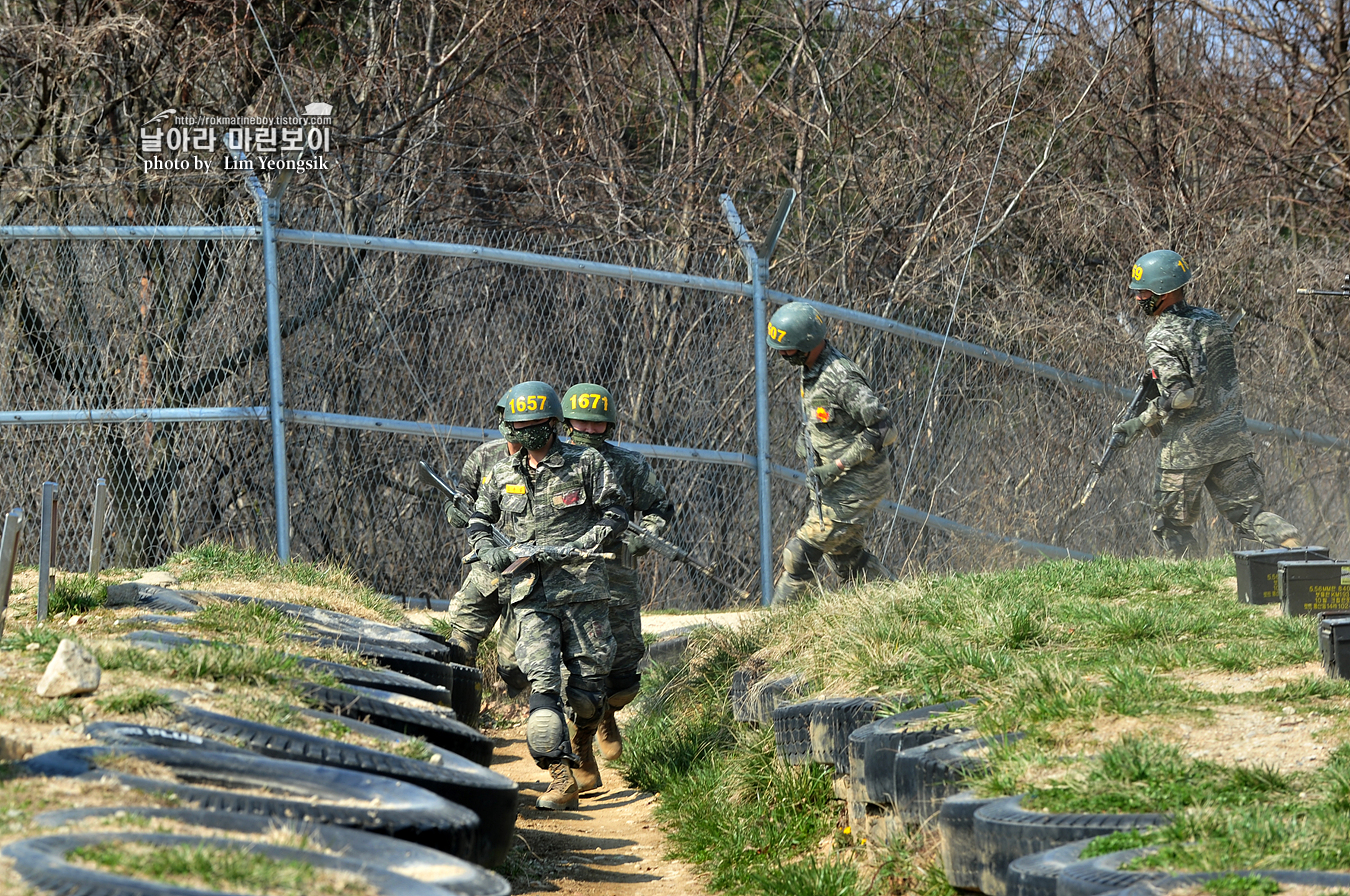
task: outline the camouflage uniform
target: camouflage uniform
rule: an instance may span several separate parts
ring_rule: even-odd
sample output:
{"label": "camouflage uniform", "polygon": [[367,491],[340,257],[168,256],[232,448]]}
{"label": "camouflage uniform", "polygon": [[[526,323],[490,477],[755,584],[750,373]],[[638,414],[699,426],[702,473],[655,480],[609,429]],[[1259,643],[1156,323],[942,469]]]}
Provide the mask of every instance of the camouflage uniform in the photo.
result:
{"label": "camouflage uniform", "polygon": [[775,602],[799,597],[814,578],[814,565],[827,554],[842,579],[867,579],[892,576],[866,548],[863,537],[875,511],[890,486],[890,468],[885,448],[895,440],[888,409],[882,405],[859,367],[826,342],[815,364],[802,371],[800,412],[804,415],[806,444],[799,444],[799,453],[812,453],[822,464],[842,461],[846,472],[820,488],[820,514],[812,500],[806,520],[783,550],[785,571],[775,591]]}
{"label": "camouflage uniform", "polygon": [[[562,669],[567,668],[566,698],[579,725],[598,722],[604,706],[605,680],[613,662],[615,643],[609,627],[608,584],[604,562],[596,560],[554,564],[530,563],[506,583],[517,629],[516,659],[532,686],[531,709],[561,709]],[[526,451],[495,464],[482,483],[469,531],[480,551],[491,546],[490,523],[499,522],[515,541],[548,546],[572,545],[596,551],[621,531],[627,519],[624,494],[600,454],[593,449],[570,445],[555,439],[537,468],[531,469]],[[549,753],[530,743],[530,751],[542,768],[558,762],[567,749],[565,741]]]}
{"label": "camouflage uniform", "polygon": [[[1146,338],[1147,361],[1157,375],[1160,397],[1142,418],[1149,425],[1161,423],[1161,452],[1154,490],[1154,534],[1170,556],[1178,557],[1197,548],[1192,529],[1198,519],[1203,491],[1208,490],[1218,510],[1230,521],[1241,536],[1273,545],[1300,538],[1296,528],[1264,507],[1264,476],[1252,457],[1254,443],[1246,425],[1231,328],[1221,314],[1179,302],[1162,312]],[[1193,405],[1180,409],[1171,406],[1177,395],[1193,389]]]}
{"label": "camouflage uniform", "polygon": [[[456,654],[453,661],[469,665],[475,664],[479,645],[492,629],[501,614],[502,604],[498,594],[498,575],[481,563],[476,562],[469,565],[469,570],[460,589],[451,599],[447,613],[452,632],[450,639]],[[476,501],[481,483],[496,463],[509,457],[506,439],[497,439],[485,443],[470,453],[461,468],[460,487],[472,505]]]}
{"label": "camouflage uniform", "polygon": [[[625,539],[616,560],[606,562],[610,590],[609,609],[611,629],[616,640],[616,652],[608,683],[609,703],[619,709],[636,696],[640,678],[637,667],[646,653],[641,624],[641,609],[643,601],[638,580],[636,556],[630,544],[631,539]],[[639,453],[606,442],[599,450],[629,499],[627,508],[631,516],[641,515],[641,526],[656,535],[660,535],[674,516],[674,507],[649,462]]]}

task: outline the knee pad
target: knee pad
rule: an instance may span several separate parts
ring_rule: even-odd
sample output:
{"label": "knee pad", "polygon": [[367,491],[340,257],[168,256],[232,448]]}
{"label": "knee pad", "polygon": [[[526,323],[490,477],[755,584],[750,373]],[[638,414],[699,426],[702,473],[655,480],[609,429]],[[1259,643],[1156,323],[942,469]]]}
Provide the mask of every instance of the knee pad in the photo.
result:
{"label": "knee pad", "polygon": [[571,752],[567,725],[563,715],[561,703],[556,694],[533,694],[530,699],[530,711],[526,725],[526,743],[531,756],[540,768],[547,768],[561,761],[573,762],[575,758]]}
{"label": "knee pad", "polygon": [[606,701],[609,707],[617,710],[626,706],[634,700],[640,689],[640,675],[636,673],[625,673],[611,676],[607,679],[607,686],[609,693]]}
{"label": "knee pad", "polygon": [[566,688],[567,702],[573,713],[575,723],[579,727],[588,727],[598,723],[603,713],[605,705],[605,699],[602,690],[591,690],[580,682],[574,684],[570,682]]}
{"label": "knee pad", "polygon": [[799,538],[794,536],[785,546],[783,557],[785,572],[794,578],[808,580],[814,578],[814,568],[824,555],[822,550],[806,543]]}

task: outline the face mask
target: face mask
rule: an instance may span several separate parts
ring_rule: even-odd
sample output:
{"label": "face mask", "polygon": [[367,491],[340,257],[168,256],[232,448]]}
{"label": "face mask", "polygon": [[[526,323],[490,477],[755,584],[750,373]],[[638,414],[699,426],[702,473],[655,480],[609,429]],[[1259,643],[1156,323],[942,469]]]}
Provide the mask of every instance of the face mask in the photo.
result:
{"label": "face mask", "polygon": [[569,438],[575,443],[585,446],[598,449],[605,444],[609,428],[607,425],[606,432],[597,434],[581,432],[569,426],[568,431]]}
{"label": "face mask", "polygon": [[802,367],[807,366],[807,360],[810,354],[799,350],[793,354],[789,355],[780,355],[787,363],[793,366]]}
{"label": "face mask", "polygon": [[549,420],[527,427],[512,430],[512,440],[521,444],[527,450],[539,450],[548,445],[550,439],[554,434],[555,430],[553,421]]}
{"label": "face mask", "polygon": [[511,426],[503,420],[499,420],[499,431],[504,439],[510,442],[518,442],[516,435],[516,431]]}

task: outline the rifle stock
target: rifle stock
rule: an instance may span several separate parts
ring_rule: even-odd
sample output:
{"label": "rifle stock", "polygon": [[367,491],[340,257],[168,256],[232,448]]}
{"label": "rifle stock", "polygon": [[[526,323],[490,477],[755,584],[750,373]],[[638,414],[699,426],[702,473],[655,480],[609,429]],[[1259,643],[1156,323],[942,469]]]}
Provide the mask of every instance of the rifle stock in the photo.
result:
{"label": "rifle stock", "polygon": [[696,562],[687,550],[643,528],[636,522],[629,520],[627,528],[630,533],[641,536],[652,550],[669,560],[686,564],[716,583],[728,588],[734,593],[748,598],[749,592],[718,576],[709,565]]}

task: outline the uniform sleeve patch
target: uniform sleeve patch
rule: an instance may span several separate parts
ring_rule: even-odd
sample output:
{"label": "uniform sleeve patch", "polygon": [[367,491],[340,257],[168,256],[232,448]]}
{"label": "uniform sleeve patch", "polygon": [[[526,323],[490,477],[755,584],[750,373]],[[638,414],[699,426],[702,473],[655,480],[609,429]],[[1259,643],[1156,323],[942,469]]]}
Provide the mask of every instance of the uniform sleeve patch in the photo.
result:
{"label": "uniform sleeve patch", "polygon": [[526,494],[527,488],[524,484],[508,484],[504,486],[504,491],[509,494]]}
{"label": "uniform sleeve patch", "polygon": [[834,417],[832,409],[827,407],[817,407],[815,410],[815,417],[817,422],[824,423],[828,423],[832,421]]}
{"label": "uniform sleeve patch", "polygon": [[584,493],[581,489],[575,489],[554,497],[552,502],[557,506],[569,507],[584,503],[585,498]]}

